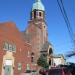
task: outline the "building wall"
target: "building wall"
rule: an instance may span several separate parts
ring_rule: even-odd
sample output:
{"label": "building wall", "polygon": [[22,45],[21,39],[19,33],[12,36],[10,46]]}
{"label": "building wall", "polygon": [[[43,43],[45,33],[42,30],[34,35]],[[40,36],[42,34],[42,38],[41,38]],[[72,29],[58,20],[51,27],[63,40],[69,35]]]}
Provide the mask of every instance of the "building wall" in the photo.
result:
{"label": "building wall", "polygon": [[52,60],[53,58],[53,66],[64,65],[65,63],[64,56],[62,55],[56,55],[58,56],[53,56]]}
{"label": "building wall", "polygon": [[42,20],[36,20],[38,21],[34,20],[32,20],[28,22],[28,27],[26,31],[26,33],[30,35],[30,42],[32,46],[32,53],[33,51],[35,55],[34,58],[35,60],[33,61],[37,62],[38,57],[39,59],[41,48],[42,50],[42,47],[46,41],[48,41],[47,28],[45,22]]}
{"label": "building wall", "polygon": [[[31,52],[31,45],[24,40],[21,35],[19,31],[14,24],[15,23],[11,23],[10,22],[6,23],[1,23],[0,26],[0,75],[2,74],[3,75],[2,71],[3,73],[4,69],[4,65],[5,61],[4,63],[5,59],[12,59],[12,61],[14,58],[14,62],[13,63],[15,64],[12,66],[13,70],[12,68],[13,72],[13,75],[20,75],[20,72],[25,72],[26,70],[27,64],[31,65],[31,60],[30,53],[28,56],[28,52]],[[7,50],[4,50],[4,43],[6,42],[13,45],[14,43],[16,47],[16,51],[15,52],[11,52],[12,54],[7,53]],[[21,63],[22,67],[21,65],[21,69],[19,72],[18,67],[18,63]],[[12,58],[13,56],[13,59]],[[3,68],[3,71],[2,70]]]}

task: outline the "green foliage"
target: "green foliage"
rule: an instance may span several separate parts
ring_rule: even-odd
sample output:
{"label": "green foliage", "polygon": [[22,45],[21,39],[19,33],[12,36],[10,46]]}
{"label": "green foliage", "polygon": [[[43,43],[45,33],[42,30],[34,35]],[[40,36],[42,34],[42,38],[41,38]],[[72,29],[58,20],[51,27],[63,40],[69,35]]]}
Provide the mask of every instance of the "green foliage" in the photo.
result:
{"label": "green foliage", "polygon": [[37,64],[42,67],[44,68],[48,68],[49,66],[49,64],[47,62],[47,57],[42,55],[41,55],[37,61]]}

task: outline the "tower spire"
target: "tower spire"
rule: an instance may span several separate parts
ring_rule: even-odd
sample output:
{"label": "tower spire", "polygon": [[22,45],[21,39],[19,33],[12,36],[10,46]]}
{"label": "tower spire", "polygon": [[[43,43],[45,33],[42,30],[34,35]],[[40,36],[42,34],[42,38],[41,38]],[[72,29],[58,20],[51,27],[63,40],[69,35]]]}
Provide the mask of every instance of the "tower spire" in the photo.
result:
{"label": "tower spire", "polygon": [[44,19],[44,14],[45,10],[44,6],[41,1],[42,0],[35,0],[35,2],[33,3],[31,15],[31,19],[37,19],[35,18],[40,19]]}

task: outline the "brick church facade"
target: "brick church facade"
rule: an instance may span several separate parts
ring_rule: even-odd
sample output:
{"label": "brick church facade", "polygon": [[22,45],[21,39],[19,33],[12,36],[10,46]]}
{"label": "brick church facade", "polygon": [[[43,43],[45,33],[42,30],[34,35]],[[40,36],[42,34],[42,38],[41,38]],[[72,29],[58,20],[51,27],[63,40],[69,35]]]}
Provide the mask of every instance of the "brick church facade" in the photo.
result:
{"label": "brick church facade", "polygon": [[47,43],[50,45],[51,45],[48,41],[48,35],[47,26],[45,18],[45,9],[41,1],[42,0],[35,0],[37,1],[33,4],[32,9],[30,15],[30,20],[28,22],[28,26],[26,30],[25,29],[25,33],[24,31],[23,34],[28,41],[32,46],[32,52],[34,57],[31,59],[33,59],[33,63],[36,63],[38,58],[39,58],[41,50],[42,50],[44,44]]}
{"label": "brick church facade", "polygon": [[34,4],[33,5],[30,15],[30,20],[28,22],[28,26],[26,30],[22,32],[19,31],[14,23],[10,22],[0,23],[0,75],[20,75],[20,73],[23,73],[27,70],[25,69],[37,70],[38,66],[37,68],[38,64],[37,66],[37,61],[41,53],[44,54],[46,54],[48,58],[48,63],[49,61],[49,56],[53,53],[52,46],[48,41],[48,35],[47,26],[45,18],[45,9],[41,1],[42,0],[36,0]]}
{"label": "brick church facade", "polygon": [[27,64],[28,64],[32,63],[29,61],[31,60],[29,54],[28,56],[28,52],[32,51],[31,50],[31,45],[25,41],[22,37],[21,33],[19,31],[16,27],[14,23],[10,22],[6,22],[8,23],[0,23],[0,75],[8,75],[10,74],[8,74],[8,71],[12,73],[9,75],[18,75],[19,75],[19,71],[22,69],[21,73],[22,72],[24,72],[26,68]]}

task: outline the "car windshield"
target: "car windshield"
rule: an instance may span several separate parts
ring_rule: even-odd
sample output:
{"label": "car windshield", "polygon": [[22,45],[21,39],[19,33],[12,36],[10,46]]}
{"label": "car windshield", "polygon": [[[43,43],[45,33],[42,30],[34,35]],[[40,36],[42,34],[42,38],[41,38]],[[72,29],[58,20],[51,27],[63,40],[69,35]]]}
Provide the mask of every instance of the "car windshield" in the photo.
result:
{"label": "car windshield", "polygon": [[50,70],[48,73],[48,75],[62,75],[62,71],[57,69],[53,70]]}

